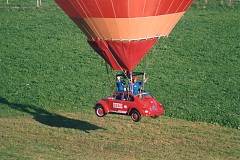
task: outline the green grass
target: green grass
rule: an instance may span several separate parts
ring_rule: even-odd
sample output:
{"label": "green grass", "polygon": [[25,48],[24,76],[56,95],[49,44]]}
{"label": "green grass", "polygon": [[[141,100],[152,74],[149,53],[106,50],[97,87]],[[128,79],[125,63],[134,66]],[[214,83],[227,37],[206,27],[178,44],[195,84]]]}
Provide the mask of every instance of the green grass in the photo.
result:
{"label": "green grass", "polygon": [[[43,1],[43,6],[39,7],[1,8],[0,25],[0,111],[0,159],[97,159],[158,159],[208,159],[239,159],[240,138],[239,134],[240,122],[239,84],[240,74],[240,23],[239,18],[240,10],[236,8],[231,9],[227,6],[214,6],[205,8],[194,6],[190,8],[176,26],[167,39],[160,39],[159,41],[137,67],[136,71],[146,71],[149,79],[145,86],[164,106],[166,114],[155,120],[145,117],[138,123],[133,123],[128,116],[108,115],[103,118],[96,117],[92,108],[95,101],[109,94],[114,90],[109,85],[104,62],[87,44],[86,38],[68,17],[51,1],[47,2]],[[113,72],[111,72],[111,83],[114,79]],[[5,6],[4,1],[0,1],[0,6]]]}
{"label": "green grass", "polygon": [[31,116],[25,117],[0,118],[1,140],[1,149],[0,154],[1,159],[97,159],[187,159],[239,159],[239,131],[209,124],[192,122],[171,118],[165,116],[157,120],[152,120],[143,118],[141,123],[132,123],[129,117],[123,116],[109,115],[104,118],[99,118],[94,115],[77,113],[62,113],[62,115],[55,114],[55,115],[45,113],[45,115],[40,115],[34,116],[34,121]]}
{"label": "green grass", "polygon": [[[189,120],[205,121],[211,123],[218,123],[225,126],[239,127],[239,115],[240,111],[239,94],[240,89],[239,84],[240,73],[239,68],[240,30],[239,28],[240,22],[237,17],[240,12],[232,12],[232,10],[227,13],[225,9],[215,11],[209,10],[201,10],[197,13],[191,15],[191,9],[179,23],[168,39],[163,44],[163,52],[158,53],[161,58],[160,61],[160,73],[159,77],[162,82],[162,90],[168,93],[165,94],[167,101],[163,104],[168,104],[167,107],[170,113],[166,115],[169,115],[180,118],[180,117],[184,117]],[[179,113],[183,112],[184,115],[180,115]]]}
{"label": "green grass", "polygon": [[[0,7],[6,8],[10,7],[11,8],[19,8],[17,7],[26,8],[33,8],[37,7],[37,0],[8,0],[8,2],[7,4],[7,0],[0,0]],[[55,7],[56,5],[54,1],[54,0],[47,1],[45,0],[41,0],[42,4],[41,5],[39,4],[39,7],[45,7],[43,8],[50,7]],[[38,4],[39,2],[40,4],[40,0],[38,0]]]}

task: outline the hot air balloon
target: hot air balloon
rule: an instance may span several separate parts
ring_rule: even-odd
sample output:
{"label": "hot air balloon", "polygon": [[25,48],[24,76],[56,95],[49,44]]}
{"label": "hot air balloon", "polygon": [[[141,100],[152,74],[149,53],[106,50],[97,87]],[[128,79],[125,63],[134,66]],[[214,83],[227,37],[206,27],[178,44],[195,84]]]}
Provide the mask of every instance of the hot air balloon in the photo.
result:
{"label": "hot air balloon", "polygon": [[194,0],[54,0],[60,7],[82,31],[88,38],[88,42],[91,47],[111,66],[113,70],[123,70],[131,72],[135,67],[148,52],[160,37],[164,36],[168,36],[171,31],[182,16]]}
{"label": "hot air balloon", "polygon": [[[109,113],[129,115],[135,123],[141,120],[141,116],[148,116],[156,119],[160,115],[165,113],[161,103],[156,100],[150,93],[144,90],[145,77],[145,73],[139,72],[132,72],[135,67],[148,52],[160,37],[168,36],[171,31],[193,1],[194,0],[54,0],[60,7],[82,31],[88,38],[88,42],[91,47],[111,66],[113,70],[120,70],[124,73],[116,75],[117,82],[120,85],[124,85],[124,81],[120,81],[120,76],[127,78],[129,83],[127,92],[119,89],[109,96],[96,102],[94,106],[95,112],[98,117],[102,117]],[[131,77],[141,75],[142,75],[142,82],[137,82]],[[139,85],[143,86],[139,92]]]}

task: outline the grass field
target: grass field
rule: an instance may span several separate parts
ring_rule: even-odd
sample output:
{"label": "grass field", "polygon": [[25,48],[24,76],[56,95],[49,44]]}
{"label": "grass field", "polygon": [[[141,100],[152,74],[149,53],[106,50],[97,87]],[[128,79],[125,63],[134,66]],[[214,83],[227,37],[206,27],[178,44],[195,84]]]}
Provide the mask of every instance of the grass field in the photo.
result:
{"label": "grass field", "polygon": [[[104,61],[87,45],[86,38],[74,24],[57,6],[53,1],[47,2],[43,1],[43,6],[36,8],[25,1],[18,5],[12,4],[6,5],[4,1],[0,0],[0,47],[0,136],[0,159],[239,159],[240,147],[240,103],[239,99],[240,91],[240,23],[239,16],[240,12],[238,3],[233,7],[228,5],[224,6],[217,4],[201,8],[197,2],[186,13],[176,26],[168,38],[159,41],[137,67],[135,71],[146,71],[149,79],[145,86],[164,106],[166,113],[158,119],[152,119],[143,117],[141,122],[134,124],[128,116],[108,115],[103,118],[96,117],[92,108],[95,101],[111,93],[114,89],[110,87]],[[115,72],[111,72],[111,82],[113,83]]]}

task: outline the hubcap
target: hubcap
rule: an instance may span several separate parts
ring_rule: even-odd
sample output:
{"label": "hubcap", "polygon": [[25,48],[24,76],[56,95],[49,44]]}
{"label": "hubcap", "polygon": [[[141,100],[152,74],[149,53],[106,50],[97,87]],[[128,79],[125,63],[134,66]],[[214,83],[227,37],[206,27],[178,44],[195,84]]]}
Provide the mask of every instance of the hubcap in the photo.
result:
{"label": "hubcap", "polygon": [[133,115],[134,120],[135,119],[139,118],[138,117],[138,116],[135,112]]}
{"label": "hubcap", "polygon": [[97,111],[98,115],[103,115],[103,109],[99,108]]}

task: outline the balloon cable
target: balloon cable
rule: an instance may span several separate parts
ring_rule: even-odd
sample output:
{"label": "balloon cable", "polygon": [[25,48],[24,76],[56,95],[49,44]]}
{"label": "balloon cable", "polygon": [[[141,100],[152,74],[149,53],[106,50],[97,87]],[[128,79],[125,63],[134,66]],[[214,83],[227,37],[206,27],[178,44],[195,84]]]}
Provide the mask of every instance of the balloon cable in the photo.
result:
{"label": "balloon cable", "polygon": [[[156,43],[153,47],[153,55],[151,59],[152,60],[147,60],[145,70],[146,73],[146,70],[153,61],[155,59],[157,59],[155,57],[157,53],[156,48]],[[191,2],[191,0],[189,0],[187,4],[184,6],[183,7],[183,3],[184,1],[181,2],[178,7],[174,14],[178,12],[178,10],[182,7],[185,9],[183,10],[187,9],[187,5],[188,7]],[[164,40],[160,43],[163,44],[168,36],[169,35],[161,36],[161,34],[158,38],[160,39],[160,37],[164,37]],[[169,7],[167,12],[169,11],[172,6],[172,5],[174,1],[172,1],[171,5]],[[165,27],[163,31],[163,34],[164,32],[168,27],[168,25],[165,25]],[[162,24],[165,18],[165,16],[161,23]],[[179,20],[177,17],[176,22],[176,24],[178,20]],[[158,6],[160,4],[159,2]],[[170,22],[169,20],[168,24]],[[156,17],[156,12],[155,15]],[[160,24],[159,27],[161,26]],[[181,16],[180,14],[179,16]]]}
{"label": "balloon cable", "polygon": [[110,88],[113,88],[113,85],[112,85],[110,76],[107,62],[105,62],[106,70],[108,78]]}

